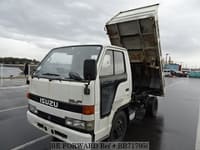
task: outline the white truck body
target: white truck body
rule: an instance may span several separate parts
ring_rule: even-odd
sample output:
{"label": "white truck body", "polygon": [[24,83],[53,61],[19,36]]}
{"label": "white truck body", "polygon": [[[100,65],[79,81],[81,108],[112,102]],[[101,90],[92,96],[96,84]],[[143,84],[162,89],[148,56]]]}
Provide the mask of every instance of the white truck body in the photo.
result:
{"label": "white truck body", "polygon": [[[132,64],[134,60],[130,56],[130,49],[127,49],[116,46],[94,45],[77,45],[73,46],[55,48],[46,56],[33,74],[30,80],[29,92],[28,92],[27,96],[29,100],[29,109],[27,112],[28,121],[37,128],[57,138],[69,143],[76,142],[86,142],[101,141],[109,137],[112,140],[122,140],[125,134],[128,124],[137,114],[138,110],[145,110],[148,106],[148,111],[150,107],[149,101],[153,101],[154,97],[149,97],[148,94],[163,95],[161,84],[155,93],[151,91],[151,88],[139,88],[139,92],[134,90],[135,87],[132,82],[133,74],[131,62]],[[153,62],[149,67],[155,68],[159,72],[161,69],[160,61],[156,66]],[[156,54],[151,57],[157,59],[160,57],[160,53],[157,48],[153,49]],[[120,20],[113,18],[107,25],[108,29],[110,24],[116,23]],[[112,37],[110,35],[111,43],[118,45],[114,42]],[[121,14],[120,16],[126,17],[129,13]],[[158,76],[159,82],[162,78]],[[140,10],[141,14],[144,10]],[[152,110],[151,114],[155,114]],[[127,45],[123,45],[122,46],[127,47]]]}

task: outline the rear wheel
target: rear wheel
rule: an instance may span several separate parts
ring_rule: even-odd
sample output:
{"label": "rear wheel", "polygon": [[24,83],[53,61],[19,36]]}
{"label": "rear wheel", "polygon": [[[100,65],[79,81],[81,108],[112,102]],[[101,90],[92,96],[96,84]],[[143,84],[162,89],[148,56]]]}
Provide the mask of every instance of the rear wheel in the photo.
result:
{"label": "rear wheel", "polygon": [[146,110],[146,116],[151,117],[156,117],[157,115],[158,105],[158,101],[157,97],[149,97],[149,98]]}
{"label": "rear wheel", "polygon": [[126,112],[120,111],[122,112],[117,113],[114,118],[113,120],[112,127],[110,134],[110,136],[108,140],[111,141],[122,141],[124,139],[127,129],[127,117],[125,113]]}

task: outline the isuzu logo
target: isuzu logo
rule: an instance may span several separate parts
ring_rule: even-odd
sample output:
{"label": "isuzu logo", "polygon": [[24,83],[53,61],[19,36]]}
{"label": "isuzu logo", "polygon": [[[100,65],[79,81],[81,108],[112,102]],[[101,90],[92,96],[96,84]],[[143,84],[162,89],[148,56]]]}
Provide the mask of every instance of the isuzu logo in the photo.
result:
{"label": "isuzu logo", "polygon": [[69,103],[76,104],[81,104],[83,102],[80,100],[69,99]]}
{"label": "isuzu logo", "polygon": [[40,98],[40,103],[45,104],[43,105],[47,105],[53,107],[58,108],[59,103],[55,101],[48,99],[44,98]]}

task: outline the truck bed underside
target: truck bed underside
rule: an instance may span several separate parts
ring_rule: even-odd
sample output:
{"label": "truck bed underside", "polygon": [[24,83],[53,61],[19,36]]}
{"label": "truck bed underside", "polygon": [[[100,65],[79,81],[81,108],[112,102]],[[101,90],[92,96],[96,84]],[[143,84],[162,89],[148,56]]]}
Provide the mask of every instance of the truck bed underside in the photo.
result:
{"label": "truck bed underside", "polygon": [[157,22],[154,17],[148,17],[148,18],[133,20],[134,21],[121,22],[113,24],[106,24],[107,31],[111,42],[111,44],[127,48],[129,54],[131,65],[133,84],[133,88],[134,92],[137,91],[142,91],[140,92],[146,91],[150,94],[159,96],[163,95],[162,68],[160,60],[161,51],[160,53],[159,34],[157,29],[156,31]]}
{"label": "truck bed underside", "polygon": [[133,63],[131,64],[132,76],[133,88],[133,92],[140,93],[145,91],[146,92],[153,95],[158,95],[158,96],[162,95],[160,88],[162,86],[160,80],[159,76],[159,72],[157,71],[153,68],[147,67],[142,63]]}

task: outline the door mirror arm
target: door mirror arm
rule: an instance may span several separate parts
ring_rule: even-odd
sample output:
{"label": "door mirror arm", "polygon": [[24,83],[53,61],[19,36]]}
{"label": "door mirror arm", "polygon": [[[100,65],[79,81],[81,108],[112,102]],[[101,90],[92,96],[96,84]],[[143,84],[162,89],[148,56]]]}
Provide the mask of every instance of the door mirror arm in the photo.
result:
{"label": "door mirror arm", "polygon": [[90,95],[90,91],[89,87],[90,83],[90,81],[89,79],[87,84],[85,84],[84,93],[86,95]]}

